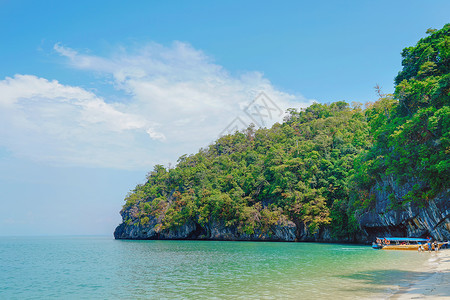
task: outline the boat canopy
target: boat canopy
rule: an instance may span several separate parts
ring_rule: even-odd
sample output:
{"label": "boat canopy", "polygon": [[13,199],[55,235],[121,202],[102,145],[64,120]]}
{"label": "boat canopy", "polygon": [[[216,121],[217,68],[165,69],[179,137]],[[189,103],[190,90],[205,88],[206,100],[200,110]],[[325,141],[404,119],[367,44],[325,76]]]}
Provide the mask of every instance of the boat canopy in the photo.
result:
{"label": "boat canopy", "polygon": [[417,238],[409,238],[391,237],[385,237],[383,238],[376,238],[379,239],[383,240],[385,239],[391,241],[406,241],[423,242],[427,242],[431,239]]}

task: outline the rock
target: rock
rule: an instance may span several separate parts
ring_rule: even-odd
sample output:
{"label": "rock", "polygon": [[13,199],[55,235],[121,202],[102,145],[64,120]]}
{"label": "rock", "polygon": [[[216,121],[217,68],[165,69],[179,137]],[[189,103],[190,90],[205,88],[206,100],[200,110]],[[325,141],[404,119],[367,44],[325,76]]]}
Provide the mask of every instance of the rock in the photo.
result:
{"label": "rock", "polygon": [[226,226],[221,222],[211,222],[202,226],[194,221],[190,221],[176,228],[160,230],[161,226],[161,220],[156,218],[149,218],[149,222],[144,225],[140,224],[138,218],[133,218],[134,207],[129,209],[122,211],[122,216],[124,220],[133,220],[130,222],[123,222],[115,229],[114,236],[117,239],[185,239],[227,240],[242,241],[254,241],[258,240],[271,241],[295,241],[297,228],[293,222],[286,220],[280,221],[266,232],[264,232],[260,229],[256,229],[253,233],[249,234],[243,233],[239,231],[237,226]]}
{"label": "rock", "polygon": [[[373,189],[376,201],[376,206],[374,210],[363,214],[359,217],[360,225],[367,235],[365,239],[369,242],[373,241],[376,236],[424,237],[428,236],[440,241],[450,239],[450,189],[443,191],[434,198],[429,200],[424,204],[409,202],[399,209],[389,210],[390,201],[388,197],[391,192],[399,198],[403,197],[407,193],[412,190],[412,185],[421,183],[412,182],[399,186],[390,178],[386,178]],[[388,185],[392,191],[386,192]]]}

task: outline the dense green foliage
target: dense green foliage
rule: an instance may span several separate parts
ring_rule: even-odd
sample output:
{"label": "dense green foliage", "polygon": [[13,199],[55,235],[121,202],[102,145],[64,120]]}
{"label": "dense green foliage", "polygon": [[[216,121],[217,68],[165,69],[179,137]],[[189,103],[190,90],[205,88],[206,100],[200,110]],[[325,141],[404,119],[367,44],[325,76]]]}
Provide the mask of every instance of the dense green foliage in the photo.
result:
{"label": "dense green foliage", "polygon": [[194,155],[181,157],[176,168],[167,170],[159,165],[149,174],[147,183],[138,187],[128,196],[126,207],[139,203],[142,224],[148,221],[147,216],[161,217],[163,212],[162,226],[168,228],[181,225],[191,219],[201,225],[213,222],[224,222],[226,226],[237,226],[240,231],[251,234],[258,228],[266,231],[270,226],[288,219],[298,223],[307,223],[311,232],[315,232],[322,224],[333,222],[336,234],[347,234],[348,228],[356,229],[356,224],[351,214],[347,214],[348,182],[353,166],[353,161],[361,150],[369,147],[367,125],[362,111],[359,107],[351,108],[344,101],[329,105],[315,104],[302,111],[291,110],[284,124],[276,124],[270,129],[255,129],[251,127],[245,131],[222,137],[216,143]]}
{"label": "dense green foliage", "polygon": [[402,60],[403,69],[394,80],[397,84],[394,97],[386,96],[367,109],[366,114],[374,142],[373,147],[361,158],[360,163],[354,166],[358,170],[355,180],[358,184],[360,200],[370,206],[370,189],[385,176],[393,176],[398,184],[409,182],[416,182],[412,191],[407,195],[401,198],[393,192],[390,196],[392,206],[396,207],[410,201],[418,201],[423,205],[440,191],[448,186],[450,181],[450,24],[446,24],[443,29],[428,31],[431,35],[420,40],[416,46],[405,48],[402,53]]}
{"label": "dense green foliage", "polygon": [[384,95],[376,102],[362,110],[360,105],[354,104],[351,108],[346,102],[337,102],[330,104],[314,104],[303,110],[290,109],[284,123],[275,125],[269,129],[257,129],[250,127],[245,131],[222,137],[213,144],[193,155],[180,157],[175,168],[167,169],[158,164],[149,174],[146,183],[138,186],[127,196],[124,210],[136,207],[135,220],[128,219],[123,221],[146,224],[153,218],[158,219],[158,229],[175,228],[189,222],[194,222],[202,226],[221,223],[225,226],[235,226],[240,232],[251,234],[257,229],[264,232],[276,224],[283,224],[288,220],[298,224],[306,224],[312,234],[326,224],[336,238],[352,236],[358,229],[355,214],[356,209],[369,209],[374,202],[373,190],[384,177],[391,176],[400,184],[412,181],[416,183],[410,193],[400,200],[394,193],[389,197],[394,207],[412,200],[426,201],[447,186],[450,181],[450,107],[449,36],[450,26],[446,25],[443,29],[429,32],[429,36],[420,40],[416,46],[403,49],[403,69],[395,79],[397,85],[394,95]]}

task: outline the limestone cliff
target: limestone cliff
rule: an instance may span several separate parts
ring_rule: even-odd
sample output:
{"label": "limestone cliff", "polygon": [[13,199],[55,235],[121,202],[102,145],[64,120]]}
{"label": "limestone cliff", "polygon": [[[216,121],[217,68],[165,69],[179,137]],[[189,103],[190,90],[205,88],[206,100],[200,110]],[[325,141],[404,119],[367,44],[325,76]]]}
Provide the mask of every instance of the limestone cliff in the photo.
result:
{"label": "limestone cliff", "polygon": [[163,215],[158,218],[152,217],[143,225],[138,216],[139,210],[136,205],[122,210],[121,213],[123,220],[127,220],[122,223],[115,229],[114,236],[117,239],[153,240],[157,239],[168,240],[174,239],[207,240],[259,241],[310,241],[333,242],[354,242],[354,240],[347,239],[343,240],[339,240],[333,237],[328,228],[322,228],[314,234],[310,233],[307,226],[302,223],[298,225],[291,221],[285,218],[281,219],[274,225],[267,229],[257,229],[252,233],[245,233],[236,226],[227,226],[220,222],[211,221],[203,225],[191,220],[178,227],[168,229],[164,229],[161,222]]}
{"label": "limestone cliff", "polygon": [[127,224],[124,222],[117,227],[114,233],[114,238],[119,239],[184,239],[215,240],[257,241],[255,240],[268,241],[296,241],[296,236],[297,226],[291,221],[280,222],[269,229],[263,231],[258,229],[251,233],[246,233],[238,230],[237,226],[226,226],[222,223],[212,222],[202,225],[193,221],[189,221],[178,227],[167,229],[163,229],[160,221],[156,218],[151,218],[149,222],[145,224],[141,224],[137,218]]}
{"label": "limestone cliff", "polygon": [[376,202],[375,208],[360,215],[359,220],[362,229],[367,234],[366,241],[373,241],[376,236],[425,237],[431,237],[438,240],[450,240],[450,189],[446,189],[430,200],[420,202],[409,202],[392,210],[392,200],[388,198],[391,193],[400,199],[413,189],[413,185],[419,183],[414,181],[401,185],[396,184],[392,177],[386,177],[383,181],[378,183],[372,190],[376,198]]}

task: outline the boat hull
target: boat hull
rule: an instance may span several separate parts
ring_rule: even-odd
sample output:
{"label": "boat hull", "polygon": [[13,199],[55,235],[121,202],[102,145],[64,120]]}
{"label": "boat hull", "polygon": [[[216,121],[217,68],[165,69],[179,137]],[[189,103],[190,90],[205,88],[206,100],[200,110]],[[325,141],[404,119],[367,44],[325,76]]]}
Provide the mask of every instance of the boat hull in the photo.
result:
{"label": "boat hull", "polygon": [[[413,250],[418,251],[419,247],[419,245],[386,245],[381,248],[383,250]],[[427,250],[428,250],[428,247],[424,248]]]}
{"label": "boat hull", "polygon": [[[420,245],[416,244],[412,245],[385,245],[380,248],[383,250],[413,250],[418,251]],[[422,246],[424,251],[429,251],[428,246],[427,244],[423,244]],[[438,250],[442,247],[443,243],[439,243],[438,246]],[[434,245],[432,245],[431,250],[432,251],[436,250],[435,249]]]}

